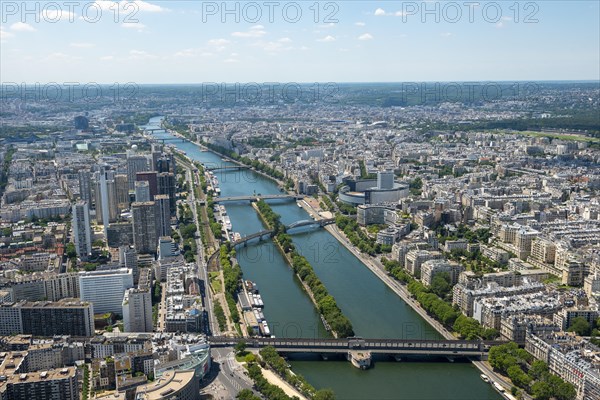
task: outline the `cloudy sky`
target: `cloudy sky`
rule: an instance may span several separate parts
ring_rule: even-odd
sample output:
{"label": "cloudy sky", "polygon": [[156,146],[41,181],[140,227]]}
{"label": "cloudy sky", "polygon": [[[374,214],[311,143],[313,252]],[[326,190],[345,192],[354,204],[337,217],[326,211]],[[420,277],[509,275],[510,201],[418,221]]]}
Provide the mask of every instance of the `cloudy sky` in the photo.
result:
{"label": "cloudy sky", "polygon": [[0,81],[5,82],[122,82],[153,83],[250,82],[363,82],[525,80],[600,80],[600,10],[598,1],[466,2],[321,1],[250,1],[233,2],[187,1],[83,1],[27,2],[3,0],[0,4]]}

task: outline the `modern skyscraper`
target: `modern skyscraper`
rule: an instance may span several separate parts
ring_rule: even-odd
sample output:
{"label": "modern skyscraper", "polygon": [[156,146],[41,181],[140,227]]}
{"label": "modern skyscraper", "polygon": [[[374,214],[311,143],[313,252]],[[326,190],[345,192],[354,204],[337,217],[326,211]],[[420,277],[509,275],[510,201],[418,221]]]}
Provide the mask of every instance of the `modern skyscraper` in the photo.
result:
{"label": "modern skyscraper", "polygon": [[145,172],[138,172],[136,175],[136,181],[144,181],[148,182],[149,186],[150,196],[150,201],[155,199],[154,198],[158,193],[157,172],[153,171],[147,171]]}
{"label": "modern skyscraper", "polygon": [[132,271],[125,268],[93,271],[89,272],[80,272],[79,277],[80,295],[82,300],[91,302],[94,306],[95,313],[103,313],[112,312],[119,315],[122,311],[122,302],[125,291],[133,286],[133,278]]}
{"label": "modern skyscraper", "polygon": [[176,208],[176,203],[175,192],[176,188],[175,175],[168,172],[158,173],[158,194],[168,195],[170,199],[169,200],[169,204],[170,212],[174,215]]}
{"label": "modern skyscraper", "polygon": [[148,164],[148,160],[146,156],[136,155],[129,155],[127,162],[127,170],[129,190],[135,190],[136,173],[140,172],[149,171]]}
{"label": "modern skyscraper", "polygon": [[11,373],[3,377],[2,387],[0,385],[0,395],[2,399],[13,400],[51,399],[54,400],[76,400],[80,399],[80,395],[78,387],[78,375],[76,367],[67,367],[59,369],[52,369],[40,372],[18,373],[14,370],[5,371]]}
{"label": "modern skyscraper", "polygon": [[148,288],[139,289],[135,288],[130,288],[125,293],[122,305],[122,312],[125,332],[152,332],[153,327],[151,293]]}
{"label": "modern skyscraper", "polygon": [[134,246],[136,250],[139,254],[155,254],[157,250],[158,238],[158,228],[159,222],[156,215],[156,205],[154,201],[148,202],[134,202],[131,207],[133,224]]}
{"label": "modern skyscraper", "polygon": [[139,276],[139,272],[137,258],[137,253],[134,248],[127,246],[120,246],[119,249],[119,266],[132,270],[134,284],[137,284]]}
{"label": "modern skyscraper", "polygon": [[79,184],[80,196],[81,200],[86,201],[89,207],[91,208],[92,202],[92,173],[88,170],[79,170],[78,173]]}
{"label": "modern skyscraper", "polygon": [[116,174],[114,178],[116,188],[116,192],[118,207],[121,211],[122,210],[129,208],[130,199],[129,194],[129,190],[128,179],[126,174]]}
{"label": "modern skyscraper", "polygon": [[171,235],[171,227],[170,220],[171,222],[170,203],[170,197],[166,195],[158,195],[155,197],[156,209],[156,215],[158,222],[158,235],[159,237]]}
{"label": "modern skyscraper", "polygon": [[80,130],[85,130],[89,128],[89,121],[87,117],[83,116],[76,116],[74,119],[74,123],[75,129]]}
{"label": "modern skyscraper", "polygon": [[118,204],[117,200],[116,187],[114,179],[114,171],[102,170],[96,175],[96,221],[104,226],[105,232],[110,222],[116,222],[119,212]]}
{"label": "modern skyscraper", "polygon": [[176,245],[173,240],[170,236],[164,236],[159,238],[159,260],[162,260],[176,256],[178,254],[177,251]]}
{"label": "modern skyscraper", "polygon": [[90,222],[90,215],[88,203],[84,201],[79,201],[73,205],[72,212],[72,221],[74,242],[77,254],[82,260],[86,260],[91,255],[92,247],[92,234]]}
{"label": "modern skyscraper", "polygon": [[87,303],[78,299],[63,299],[56,302],[28,302],[20,303],[22,317],[23,333],[39,336],[69,335],[76,336],[84,336],[88,337],[94,335],[94,325],[93,318],[95,310],[92,304]]}
{"label": "modern skyscraper", "polygon": [[136,181],[135,184],[135,201],[138,202],[146,202],[151,201],[151,196],[149,183],[146,181]]}
{"label": "modern skyscraper", "polygon": [[170,158],[166,155],[162,155],[157,161],[156,168],[157,172],[162,173],[171,172],[170,166],[171,162]]}

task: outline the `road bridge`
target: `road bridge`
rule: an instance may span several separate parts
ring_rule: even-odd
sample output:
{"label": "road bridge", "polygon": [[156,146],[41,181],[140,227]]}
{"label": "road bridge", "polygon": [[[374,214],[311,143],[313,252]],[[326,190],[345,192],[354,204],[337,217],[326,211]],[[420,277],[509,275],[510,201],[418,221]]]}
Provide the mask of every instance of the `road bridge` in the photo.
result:
{"label": "road bridge", "polygon": [[229,170],[243,170],[250,169],[250,167],[249,166],[241,165],[236,165],[232,166],[228,166],[210,167],[206,167],[206,170],[210,171]]}
{"label": "road bridge", "polygon": [[304,198],[306,196],[302,195],[284,194],[278,195],[255,195],[241,196],[219,197],[213,198],[214,203],[232,202],[241,201],[248,201],[255,202],[261,200],[266,200],[264,201],[273,200],[299,200]]}
{"label": "road bridge", "polygon": [[416,356],[457,358],[464,357],[479,359],[485,359],[489,350],[492,346],[504,343],[500,341],[493,341],[439,340],[401,339],[370,339],[354,337],[355,338],[333,339],[273,338],[248,338],[208,337],[212,347],[220,347],[233,346],[240,342],[245,342],[248,348],[262,348],[268,346],[274,347],[278,352],[291,354],[292,353],[340,354],[345,355],[350,351],[359,351],[367,353],[395,356]]}
{"label": "road bridge", "polygon": [[[288,232],[296,228],[308,226],[314,226],[323,227],[327,225],[335,223],[334,217],[329,219],[322,219],[317,221],[313,220],[304,220],[295,222],[291,224],[285,226],[286,232],[293,235],[293,232]],[[273,236],[274,232],[273,230],[265,230],[246,236],[230,243],[234,247],[242,244],[246,245],[250,241],[257,239],[262,240],[263,238],[268,236],[269,238]],[[218,250],[210,256],[208,261],[208,265],[219,255],[220,251]]]}

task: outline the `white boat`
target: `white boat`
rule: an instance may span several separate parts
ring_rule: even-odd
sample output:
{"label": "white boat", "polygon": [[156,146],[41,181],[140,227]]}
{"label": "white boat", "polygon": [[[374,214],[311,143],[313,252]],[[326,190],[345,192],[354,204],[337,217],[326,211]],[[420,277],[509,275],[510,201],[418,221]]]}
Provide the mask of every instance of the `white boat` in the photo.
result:
{"label": "white boat", "polygon": [[493,384],[494,388],[500,392],[500,393],[504,393],[505,391],[505,390],[501,385],[496,382],[493,382]]}
{"label": "white boat", "polygon": [[480,376],[483,381],[487,383],[491,382],[490,381],[489,377],[487,375],[483,374],[480,375]]}
{"label": "white boat", "polygon": [[270,336],[270,330],[266,321],[262,321],[263,331],[265,336]]}

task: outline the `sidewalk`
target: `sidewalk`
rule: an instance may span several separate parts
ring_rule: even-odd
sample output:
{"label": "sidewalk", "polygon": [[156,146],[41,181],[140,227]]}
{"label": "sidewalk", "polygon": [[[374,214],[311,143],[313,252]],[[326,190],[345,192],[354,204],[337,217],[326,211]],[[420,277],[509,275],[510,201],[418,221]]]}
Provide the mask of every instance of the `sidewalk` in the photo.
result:
{"label": "sidewalk", "polygon": [[296,396],[300,398],[300,400],[309,400],[304,396],[295,388],[285,381],[272,371],[268,369],[262,368],[262,372],[264,377],[270,383],[279,387],[284,390],[285,394],[291,397]]}

